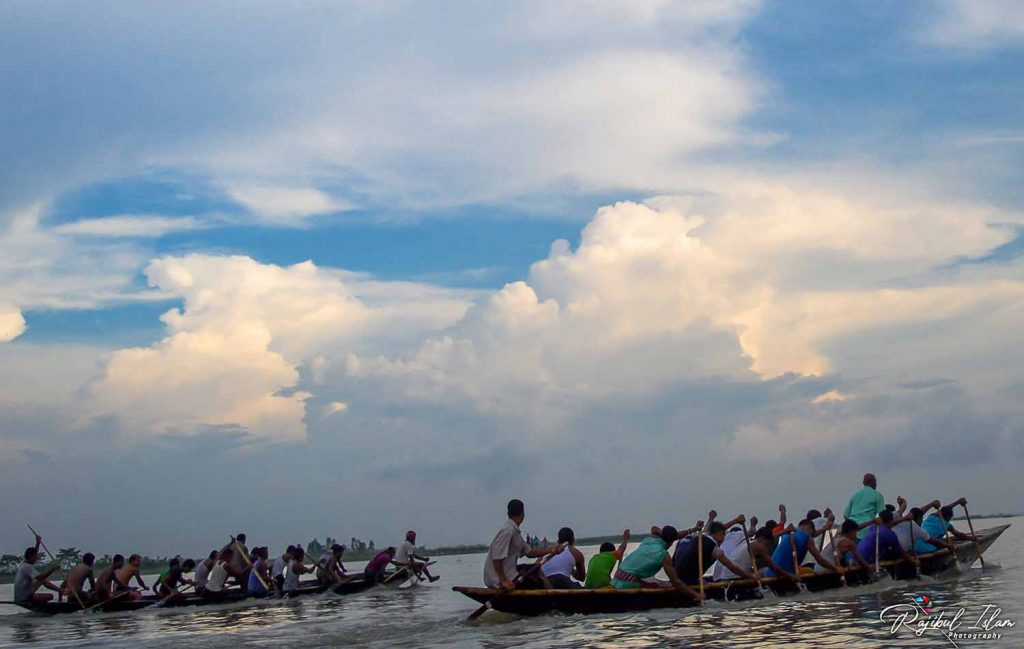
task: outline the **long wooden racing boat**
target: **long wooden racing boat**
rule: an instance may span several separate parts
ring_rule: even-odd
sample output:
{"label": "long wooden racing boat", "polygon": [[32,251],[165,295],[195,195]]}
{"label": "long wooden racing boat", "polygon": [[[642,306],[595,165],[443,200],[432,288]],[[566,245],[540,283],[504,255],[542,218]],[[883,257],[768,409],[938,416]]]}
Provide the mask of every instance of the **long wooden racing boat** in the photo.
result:
{"label": "long wooden racing boat", "polygon": [[[346,595],[369,589],[373,584],[358,576],[333,587],[320,584],[316,582],[303,582],[297,590],[287,594],[286,598],[291,598],[324,593],[329,591],[339,595]],[[227,591],[224,598],[216,601],[211,601],[193,593],[186,596],[169,600],[159,605],[164,608],[198,606],[241,602],[247,600],[271,599],[267,597],[250,597],[247,593],[232,589]],[[139,599],[131,600],[126,597],[116,598],[94,609],[110,612],[134,611],[154,606],[161,602],[155,595],[146,595]],[[39,604],[16,604],[21,607],[35,612],[49,615],[78,612],[82,610],[76,600],[66,601],[52,601]]]}
{"label": "long wooden racing boat", "polygon": [[[528,616],[557,612],[569,614],[600,614],[639,611],[660,608],[683,608],[699,606],[696,601],[672,588],[648,588],[616,590],[612,588],[588,589],[519,590],[504,592],[497,589],[455,586],[454,590],[482,604],[489,603],[494,610]],[[938,575],[954,567],[957,562],[963,567],[969,567],[1010,525],[977,531],[978,542],[960,541],[956,543],[956,558],[946,549],[918,556],[922,575]],[[764,596],[757,580],[737,580],[705,583],[704,589],[706,598],[721,601],[739,601],[759,599]],[[802,577],[802,587],[811,592],[827,591],[844,587],[840,574],[828,572]],[[901,560],[881,562],[881,568],[895,580],[916,579],[917,572],[912,562]],[[779,578],[762,578],[761,585],[781,597],[801,592],[801,583]],[[873,571],[860,568],[845,571],[847,585],[865,584],[871,580]]]}

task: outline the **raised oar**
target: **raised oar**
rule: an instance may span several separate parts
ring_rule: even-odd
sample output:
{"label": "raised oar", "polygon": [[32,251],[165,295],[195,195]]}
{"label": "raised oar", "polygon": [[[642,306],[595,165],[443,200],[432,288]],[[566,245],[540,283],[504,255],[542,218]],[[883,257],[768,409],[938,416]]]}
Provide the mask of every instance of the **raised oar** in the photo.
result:
{"label": "raised oar", "polygon": [[875,542],[875,573],[877,579],[881,572],[880,565],[880,542],[881,518],[876,519],[875,533],[876,537]]}
{"label": "raised oar", "polygon": [[[27,525],[28,528],[39,541],[43,548],[49,556],[51,560],[57,567],[57,571],[60,575],[62,580],[66,583],[67,579],[59,563],[42,540],[41,536],[33,529],[31,525]],[[70,589],[76,600],[82,610],[86,608],[79,596],[75,588]]]}
{"label": "raised oar", "polygon": [[698,546],[698,579],[701,598],[701,602],[704,603],[704,575],[703,552],[703,525],[698,531],[698,536],[697,540]]}
{"label": "raised oar", "polygon": [[978,558],[981,564],[982,570],[985,570],[985,563],[982,554],[982,550],[974,532],[973,524],[965,502],[962,505],[964,509],[970,532],[972,536],[978,554]]}
{"label": "raised oar", "polygon": [[[564,544],[559,544],[556,548],[555,552],[538,558],[532,566],[526,571],[517,575],[513,580],[514,585],[518,583],[524,578],[536,572],[549,559],[564,550]],[[502,590],[499,594],[495,595],[467,617],[467,621],[471,621],[476,619],[493,607],[493,602],[502,596],[506,592]]]}
{"label": "raised oar", "polygon": [[[246,562],[249,567],[251,572],[255,575],[266,592],[269,593],[270,589],[258,571],[256,571],[250,558],[244,548],[233,535],[229,535],[234,546]],[[240,584],[244,595],[247,590],[247,584]]]}
{"label": "raised oar", "polygon": [[844,587],[848,585],[845,575],[845,570],[842,565],[840,556],[836,544],[835,545],[834,531],[830,528],[828,531],[830,538],[829,542],[832,547],[835,560],[835,566],[841,577],[841,582]]}
{"label": "raised oar", "polygon": [[916,543],[914,535],[914,528],[915,522],[913,518],[909,521],[910,527],[910,538],[911,552],[914,559],[917,580],[921,578],[921,571],[920,564],[918,560],[918,554],[916,548]]}
{"label": "raised oar", "polygon": [[[798,553],[795,540],[795,534],[796,530],[795,528],[789,533],[794,569],[794,574],[796,577],[797,582],[802,584],[802,577],[799,564]],[[813,544],[813,538],[808,541]]]}
{"label": "raised oar", "polygon": [[748,534],[747,535],[748,529],[743,529],[744,538],[751,563],[751,570],[754,574],[762,595],[764,590],[759,571],[752,550]]}

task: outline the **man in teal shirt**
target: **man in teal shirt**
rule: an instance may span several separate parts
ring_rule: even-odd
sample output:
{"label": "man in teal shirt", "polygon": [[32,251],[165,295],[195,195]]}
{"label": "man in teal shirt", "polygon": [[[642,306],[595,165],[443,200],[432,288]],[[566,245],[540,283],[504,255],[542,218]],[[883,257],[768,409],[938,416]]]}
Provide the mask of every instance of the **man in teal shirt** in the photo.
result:
{"label": "man in teal shirt", "polygon": [[[866,473],[863,478],[863,487],[852,495],[844,511],[845,518],[851,519],[859,525],[869,522],[885,509],[885,501],[883,495],[877,491],[877,479],[872,473]],[[867,534],[867,528],[862,528],[858,533],[858,539],[862,539]]]}

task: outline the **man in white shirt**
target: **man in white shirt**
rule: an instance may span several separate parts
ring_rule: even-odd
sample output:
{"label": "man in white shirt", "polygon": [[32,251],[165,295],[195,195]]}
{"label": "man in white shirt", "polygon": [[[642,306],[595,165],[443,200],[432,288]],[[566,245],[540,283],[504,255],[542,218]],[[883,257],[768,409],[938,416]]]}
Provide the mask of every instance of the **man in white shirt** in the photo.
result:
{"label": "man in white shirt", "polygon": [[555,552],[560,546],[544,549],[531,549],[522,537],[520,526],[525,518],[525,506],[521,500],[513,499],[507,503],[508,520],[496,534],[490,546],[486,557],[484,569],[484,582],[488,588],[503,588],[511,591],[517,587],[516,579],[519,572],[518,560],[522,557],[536,558]]}
{"label": "man in white shirt", "polygon": [[422,582],[424,574],[431,582],[437,581],[440,577],[430,575],[426,565],[429,561],[429,557],[417,555],[415,546],[417,536],[415,531],[411,530],[406,533],[404,543],[398,548],[393,561],[395,564],[404,565]]}
{"label": "man in white shirt", "polygon": [[38,553],[42,538],[36,535],[36,543],[34,547],[27,548],[24,553],[24,561],[18,566],[14,583],[14,601],[19,604],[37,604],[44,603],[53,599],[53,595],[46,593],[36,593],[40,587],[44,587],[55,592],[60,592],[59,586],[49,581],[49,576],[60,567],[56,563],[47,570],[40,572],[35,566],[38,560]]}

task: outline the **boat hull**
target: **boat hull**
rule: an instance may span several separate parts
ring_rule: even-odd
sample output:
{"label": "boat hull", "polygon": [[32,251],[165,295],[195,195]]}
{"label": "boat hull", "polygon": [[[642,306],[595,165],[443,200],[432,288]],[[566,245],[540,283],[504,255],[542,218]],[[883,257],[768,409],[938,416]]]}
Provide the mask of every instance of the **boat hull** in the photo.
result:
{"label": "boat hull", "polygon": [[[555,612],[570,614],[593,614],[620,613],[663,608],[687,608],[699,605],[695,600],[672,588],[540,590],[520,590],[504,593],[496,589],[457,586],[452,589],[482,604],[489,602],[494,610],[521,615],[532,616]],[[957,559],[947,549],[919,557],[922,575],[938,575],[954,567],[958,560],[961,566],[968,567],[976,561],[980,551],[984,552],[1010,525],[978,531],[979,543],[964,541],[957,543]],[[763,595],[758,583],[752,580],[732,580],[705,584],[704,590],[706,598],[721,601],[740,601],[760,599]],[[843,578],[835,573],[822,573],[802,578],[802,584],[809,592],[819,592],[842,588]],[[907,560],[883,562],[881,568],[896,580],[914,579],[917,574],[915,567]],[[776,578],[765,578],[761,580],[763,587],[782,597],[801,591],[800,583]],[[869,582],[873,578],[870,570],[851,570],[845,573],[847,585],[856,585]]]}
{"label": "boat hull", "polygon": [[[333,587],[329,587],[315,583],[307,583],[285,597],[292,598],[325,593],[330,591],[338,595],[346,595],[369,589],[374,585],[360,577],[358,577]],[[229,590],[224,598],[214,602],[194,594],[164,602],[160,608],[173,608],[229,604],[248,600],[275,599],[271,597],[254,597],[236,590]],[[155,606],[161,601],[154,595],[147,595],[134,601],[126,598],[114,599],[92,610],[107,612],[130,612]],[[20,606],[34,612],[50,615],[79,612],[81,608],[75,600],[58,602],[53,601],[40,604]]]}

